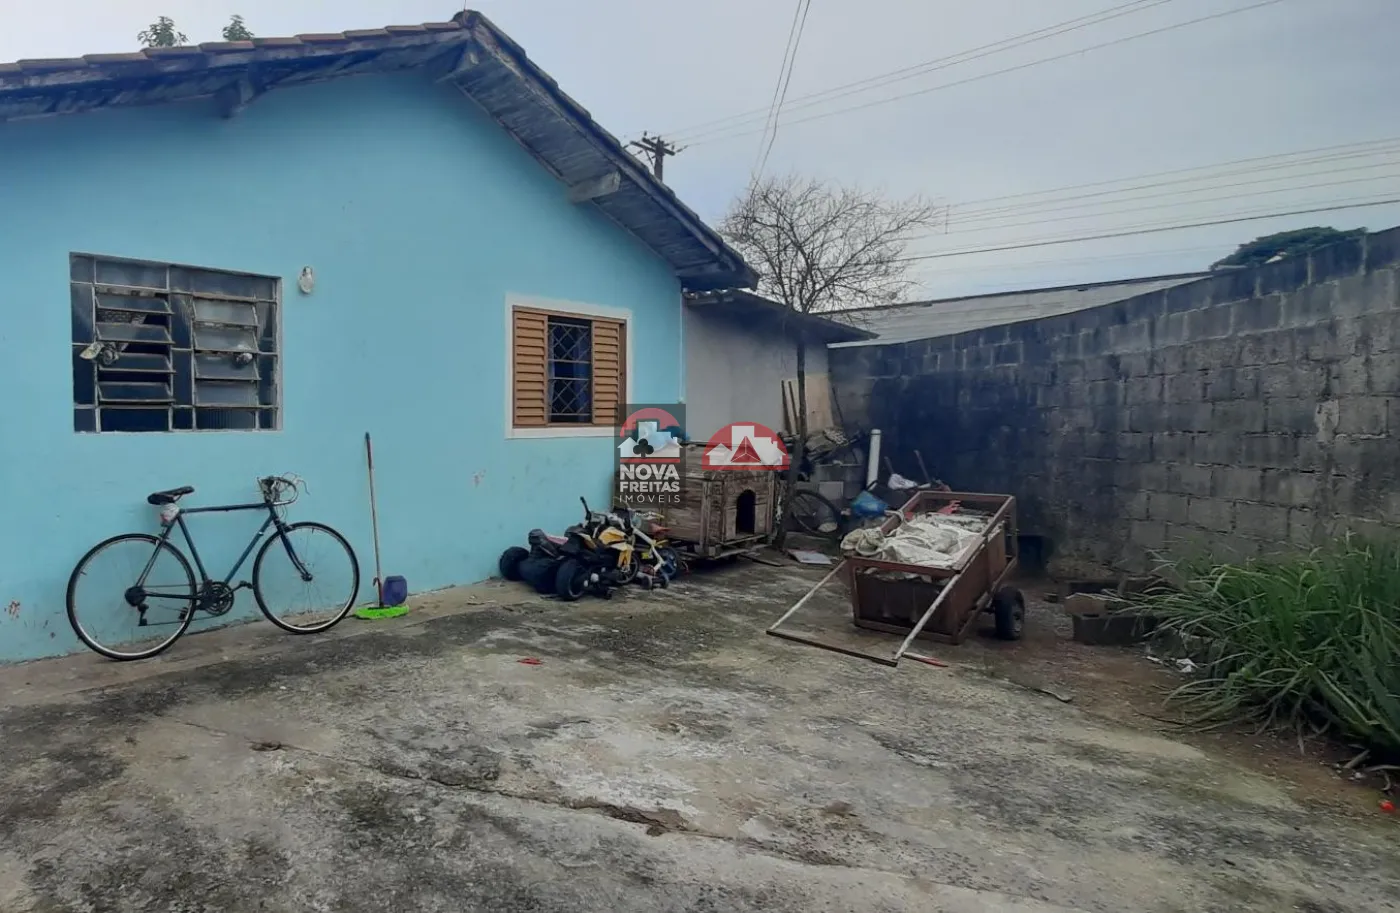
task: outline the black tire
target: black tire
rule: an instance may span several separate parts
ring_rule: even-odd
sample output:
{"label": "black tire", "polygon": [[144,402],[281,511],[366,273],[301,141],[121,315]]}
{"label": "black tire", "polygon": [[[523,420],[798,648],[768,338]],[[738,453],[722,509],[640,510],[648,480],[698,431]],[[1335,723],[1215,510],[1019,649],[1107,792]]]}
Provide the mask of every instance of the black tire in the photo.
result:
{"label": "black tire", "polygon": [[579,600],[586,592],[590,572],[588,568],[578,561],[573,559],[568,559],[561,564],[556,572],[555,583],[555,593],[561,600],[570,602]]}
{"label": "black tire", "polygon": [[995,593],[992,602],[992,609],[995,621],[996,636],[1001,640],[1014,641],[1021,639],[1024,627],[1025,605],[1024,597],[1021,591],[1014,587],[1004,586]]}
{"label": "black tire", "polygon": [[[342,620],[350,611],[358,597],[360,578],[358,561],[354,551],[348,542],[339,532],[324,524],[312,522],[298,522],[285,527],[267,540],[259,551],[254,562],[252,577],[252,588],[257,604],[268,620],[291,634],[308,634],[326,631]],[[290,541],[288,534],[303,530],[314,530],[328,534],[345,551],[351,572],[351,585],[342,602],[335,603],[328,619],[305,625],[292,624],[276,616],[268,605],[263,584],[264,562],[275,547],[284,550],[279,554],[287,554],[286,550]]]}
{"label": "black tire", "polygon": [[520,563],[519,568],[522,579],[533,587],[537,593],[544,595],[553,595],[555,591],[555,580],[560,560],[542,555],[535,555]]}
{"label": "black tire", "polygon": [[[90,649],[103,656],[116,661],[128,661],[152,657],[169,648],[189,627],[193,619],[198,590],[196,585],[194,572],[189,562],[179,549],[153,535],[136,533],[115,536],[101,542],[86,553],[71,573],[66,592],[66,604],[68,619],[77,637]],[[134,652],[126,652],[105,646],[89,633],[79,619],[75,598],[77,589],[84,571],[100,553],[122,542],[139,542],[149,546],[152,554],[159,550],[174,556],[187,581],[188,594],[174,591],[183,588],[177,583],[161,589],[170,591],[170,599],[182,602],[185,608],[170,637],[152,648]],[[120,600],[124,593],[111,594]]]}
{"label": "black tire", "polygon": [[833,503],[818,492],[804,489],[794,492],[789,513],[789,530],[795,531],[836,542],[842,538],[843,524],[840,511]]}
{"label": "black tire", "polygon": [[523,579],[520,572],[520,566],[522,562],[530,557],[530,551],[524,547],[514,546],[505,550],[500,557],[498,566],[501,577],[506,580],[519,582]]}

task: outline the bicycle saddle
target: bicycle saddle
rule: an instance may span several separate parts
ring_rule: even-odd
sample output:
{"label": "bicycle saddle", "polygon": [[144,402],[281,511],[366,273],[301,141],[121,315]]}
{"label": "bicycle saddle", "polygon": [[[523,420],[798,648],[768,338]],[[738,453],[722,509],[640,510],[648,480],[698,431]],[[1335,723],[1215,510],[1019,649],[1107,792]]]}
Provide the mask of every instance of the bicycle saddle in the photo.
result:
{"label": "bicycle saddle", "polygon": [[184,486],[173,489],[153,493],[148,496],[148,503],[152,505],[160,505],[173,504],[184,496],[192,493],[196,490],[191,486]]}

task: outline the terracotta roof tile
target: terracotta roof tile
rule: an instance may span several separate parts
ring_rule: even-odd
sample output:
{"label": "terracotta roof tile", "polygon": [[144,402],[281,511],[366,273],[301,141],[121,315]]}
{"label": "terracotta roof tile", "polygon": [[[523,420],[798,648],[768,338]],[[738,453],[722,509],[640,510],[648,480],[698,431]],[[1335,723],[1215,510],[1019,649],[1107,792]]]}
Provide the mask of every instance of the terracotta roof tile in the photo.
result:
{"label": "terracotta roof tile", "polygon": [[85,67],[87,62],[81,58],[74,58],[64,59],[54,58],[52,59],[27,59],[21,60],[16,63],[17,68],[27,72],[54,71]]}
{"label": "terracotta roof tile", "polygon": [[352,30],[344,33],[345,37],[349,39],[378,38],[390,37],[391,33],[386,29],[382,28],[374,29]]}
{"label": "terracotta roof tile", "polygon": [[83,60],[90,65],[130,63],[145,63],[150,59],[142,52],[137,52],[102,54],[95,54],[85,55]]}
{"label": "terracotta roof tile", "polygon": [[213,53],[221,53],[235,51],[255,49],[257,45],[252,40],[239,40],[241,41],[223,42],[209,42],[198,45],[202,51]]}

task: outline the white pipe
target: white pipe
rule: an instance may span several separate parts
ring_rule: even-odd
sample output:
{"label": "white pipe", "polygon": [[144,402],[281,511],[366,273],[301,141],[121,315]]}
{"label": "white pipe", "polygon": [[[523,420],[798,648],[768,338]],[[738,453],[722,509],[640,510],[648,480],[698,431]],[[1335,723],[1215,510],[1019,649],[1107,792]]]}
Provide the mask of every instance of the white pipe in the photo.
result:
{"label": "white pipe", "polygon": [[871,430],[866,479],[866,488],[870,487],[878,480],[882,433],[880,429]]}

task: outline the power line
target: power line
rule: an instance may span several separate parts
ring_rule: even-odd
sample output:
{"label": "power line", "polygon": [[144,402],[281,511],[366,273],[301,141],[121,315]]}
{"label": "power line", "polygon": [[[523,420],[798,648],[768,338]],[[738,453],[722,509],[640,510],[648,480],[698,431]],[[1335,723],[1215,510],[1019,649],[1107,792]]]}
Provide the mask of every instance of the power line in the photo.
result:
{"label": "power line", "polygon": [[[1221,179],[1243,172],[1227,172],[1195,178],[1138,185],[1117,190],[1029,202],[1019,205],[967,210],[960,216],[960,207],[954,206],[948,220],[950,225],[988,221],[1008,215],[1022,215],[1039,210],[1058,212],[1067,209],[1086,209],[1134,201],[1140,201],[1242,187],[1303,179],[1318,176],[1332,176],[1395,166],[1400,163],[1392,159],[1400,150],[1399,146],[1384,153],[1390,157],[1385,161],[1334,167],[1341,158],[1293,163],[1280,167],[1251,169],[1244,173],[1255,173],[1272,170],[1295,169],[1305,166],[1333,165],[1319,170],[1311,166],[1307,170],[1261,177],[1249,180],[1219,183]],[[1139,190],[1156,190],[1160,188],[1172,188],[1162,192],[1140,194]],[[1378,154],[1365,153],[1347,158],[1359,158]]]}
{"label": "power line", "polygon": [[1046,239],[976,249],[948,251],[898,258],[893,262],[913,262],[989,253],[995,253],[1063,244],[1151,234],[1301,215],[1380,206],[1400,203],[1400,196],[1384,199],[1341,203],[1329,206],[1233,217],[1214,220],[1163,226],[1156,226],[1092,235]]}
{"label": "power line", "polygon": [[[1012,209],[968,219],[950,219],[944,231],[927,232],[913,237],[930,237],[969,232],[993,230],[1012,226],[1006,220],[1021,217],[1048,217],[1048,221],[1067,221],[1099,218],[1185,206],[1232,201],[1237,199],[1382,180],[1400,177],[1400,172],[1393,172],[1326,182],[1304,184],[1298,183],[1241,192],[1224,196],[1185,198],[1192,195],[1284,180],[1278,177],[1261,180],[1185,189],[1126,198],[1076,204],[1047,209]],[[1289,176],[1293,178],[1333,177],[1378,168],[1396,169],[1400,164],[1398,160],[1355,168]],[[1102,208],[1116,204],[1140,204],[1146,201],[1165,199],[1170,202],[1153,202],[1143,206],[1113,209]],[[1065,215],[1069,210],[1088,210],[1075,215]]]}
{"label": "power line", "polygon": [[[788,69],[788,63],[792,53],[793,42],[797,32],[797,27],[804,0],[797,0],[782,59],[764,124],[764,135],[765,139],[778,109],[778,100],[784,81],[784,75]],[[757,158],[753,169],[757,171]],[[763,138],[758,145],[763,146]]]}
{"label": "power line", "polygon": [[786,99],[797,56],[811,4],[811,0],[798,0],[801,4],[801,17],[792,46],[792,51],[788,60],[786,73],[781,82],[781,93],[778,98],[774,111],[772,131],[754,175],[755,181],[761,176],[777,138],[783,106]]}
{"label": "power line", "polygon": [[[947,56],[930,60],[794,99],[793,109],[803,109],[905,80],[1043,40],[1116,18],[1145,10],[1175,0],[1134,0],[1119,6]],[[718,118],[674,131],[687,136],[700,136],[727,130],[754,119],[766,109],[759,108],[739,114]]]}
{"label": "power line", "polygon": [[[1084,47],[1017,65],[962,79],[827,112],[822,112],[787,121],[788,125],[796,125],[880,106],[946,89],[952,88],[1104,49],[1132,41],[1274,5],[1284,0],[1260,0],[1246,6],[1200,17]],[[736,133],[722,133],[708,138],[692,139],[688,145],[695,146],[741,138],[756,133],[751,128]]]}
{"label": "power line", "polygon": [[[961,207],[975,204],[1024,199],[1029,201],[1019,205],[968,210],[972,217],[948,224],[978,223],[1034,214],[1039,210],[1054,216],[1057,207],[1068,209],[1105,206],[1167,196],[1185,195],[1276,181],[1346,174],[1397,164],[1393,161],[1351,165],[1314,174],[1298,173],[1224,184],[1213,183],[1227,176],[1291,169],[1383,155],[1390,156],[1400,150],[1400,137],[1298,150],[1093,182],[972,200],[951,207],[954,213]],[[1115,196],[1133,191],[1200,182],[1200,187],[1180,187],[1171,194],[1156,194],[1106,199],[1096,203],[1074,205],[1077,201],[1090,197]],[[1143,183],[1090,194],[1065,196],[1071,191],[1172,175],[1195,175],[1166,181]],[[953,233],[945,229],[906,238],[940,237]],[[1078,217],[1086,218],[1114,214],[1100,212]],[[1280,192],[1300,187],[1283,187],[1268,192]],[[1237,165],[1250,166],[1231,170],[1219,170]],[[1060,198],[1030,199],[1036,197],[1049,197],[1058,193]],[[1183,202],[1193,203],[1210,202],[1197,199]]]}
{"label": "power line", "polygon": [[[1134,0],[1121,5],[943,57],[936,58],[853,82],[839,85],[794,99],[791,108],[802,109],[912,78],[952,66],[1039,41],[1165,4],[1175,0]],[[692,136],[708,135],[719,129],[726,130],[772,111],[770,106],[706,121],[672,131],[675,135]]]}
{"label": "power line", "polygon": [[[1173,176],[1240,165],[1250,165],[1287,158],[1321,155],[1325,153],[1341,153],[1349,150],[1361,155],[1361,150],[1373,147],[1388,147],[1400,144],[1400,136],[1383,139],[1356,142],[1232,160],[1208,165],[1204,165],[1065,186],[1045,190],[1024,192],[966,201],[962,205],[976,205],[1091,188],[1132,181]],[[1326,154],[1319,161],[1330,159]],[[1248,168],[1250,173],[1260,169]],[[1287,165],[1279,165],[1274,167],[1287,167]]]}
{"label": "power line", "polygon": [[[1063,222],[1136,213],[1146,213],[1186,205],[1194,205],[1235,201],[1244,198],[1296,191],[1310,190],[1400,178],[1400,171],[1374,176],[1308,184],[1201,199],[1191,200],[1148,206],[1089,213],[1065,217],[1041,218],[1030,221],[1008,223],[1004,222],[945,232],[938,232],[909,236],[908,240],[966,234],[1059,223]],[[1013,217],[1021,213],[1011,213],[998,218]],[[1387,163],[1392,167],[1398,163]]]}
{"label": "power line", "polygon": [[1009,271],[1039,268],[1049,266],[1067,266],[1090,265],[1112,261],[1129,260],[1140,260],[1187,254],[1218,252],[1221,245],[1189,247],[1190,248],[1157,249],[1135,253],[1109,254],[1093,257],[1062,259],[1049,259],[1003,264],[990,264],[975,266],[937,267],[937,272],[931,272],[926,275],[941,275]]}

